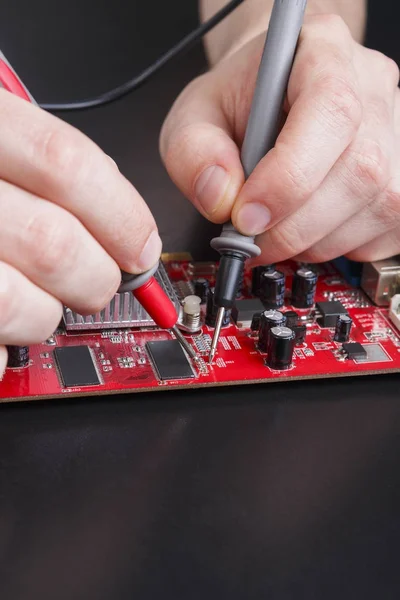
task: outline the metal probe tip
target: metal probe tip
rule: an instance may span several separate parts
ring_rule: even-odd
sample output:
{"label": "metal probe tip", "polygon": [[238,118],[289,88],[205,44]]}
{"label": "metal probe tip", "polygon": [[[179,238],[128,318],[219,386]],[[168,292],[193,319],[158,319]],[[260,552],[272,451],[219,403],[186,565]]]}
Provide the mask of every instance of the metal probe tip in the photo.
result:
{"label": "metal probe tip", "polygon": [[225,314],[225,308],[221,306],[218,310],[214,334],[212,341],[208,362],[211,364],[215,356],[219,339],[223,321]]}
{"label": "metal probe tip", "polygon": [[182,334],[178,327],[175,324],[175,326],[171,328],[171,330],[175,335],[178,340],[183,347],[191,358],[196,361],[200,359],[199,358],[198,356],[191,345],[188,342]]}

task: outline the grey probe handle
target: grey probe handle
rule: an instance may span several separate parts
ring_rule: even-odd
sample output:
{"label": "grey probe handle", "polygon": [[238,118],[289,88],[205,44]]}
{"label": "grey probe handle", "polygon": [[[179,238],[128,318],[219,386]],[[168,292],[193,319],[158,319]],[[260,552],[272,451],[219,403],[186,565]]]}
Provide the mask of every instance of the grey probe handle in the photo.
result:
{"label": "grey probe handle", "polygon": [[[241,159],[246,179],[248,178],[260,161],[274,146],[278,135],[283,103],[288,83],[304,18],[307,0],[275,0],[272,12],[258,75],[251,108],[241,153]],[[229,221],[223,227],[221,239],[215,238],[212,242],[212,247],[220,251],[225,249],[226,243],[230,244],[233,249],[240,250],[245,247],[249,256],[256,256],[261,253],[254,243],[254,237],[242,236]]]}
{"label": "grey probe handle", "polygon": [[260,161],[275,145],[278,134],[284,99],[304,18],[307,0],[275,0],[261,62],[241,154],[241,159],[245,174],[247,179]]}

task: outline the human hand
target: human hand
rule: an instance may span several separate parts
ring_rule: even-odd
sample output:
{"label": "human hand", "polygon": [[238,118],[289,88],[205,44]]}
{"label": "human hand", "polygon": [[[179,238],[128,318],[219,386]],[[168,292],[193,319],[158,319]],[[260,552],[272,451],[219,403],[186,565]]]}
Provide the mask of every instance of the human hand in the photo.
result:
{"label": "human hand", "polygon": [[133,187],[119,172],[114,162],[85,136],[67,124],[0,89],[0,340],[0,375],[4,370],[7,359],[5,345],[27,345],[44,341],[57,327],[62,314],[62,303],[83,314],[96,312],[104,307],[118,289],[121,279],[120,268],[131,273],[139,273],[154,265],[160,257],[161,244],[155,223],[145,203]]}
{"label": "human hand", "polygon": [[275,146],[259,164],[245,183],[241,165],[239,148],[243,140],[265,36],[258,36],[224,58],[211,71],[192,82],[176,101],[163,127],[160,142],[161,154],[171,178],[204,216],[217,224],[231,219],[241,233],[255,235],[262,252],[258,263],[270,264],[293,257],[304,262],[323,262],[344,254],[357,261],[378,260],[400,252],[400,151],[399,140],[400,114],[399,69],[392,60],[355,42],[343,20],[337,15],[306,16],[289,84],[285,106],[286,120]]}

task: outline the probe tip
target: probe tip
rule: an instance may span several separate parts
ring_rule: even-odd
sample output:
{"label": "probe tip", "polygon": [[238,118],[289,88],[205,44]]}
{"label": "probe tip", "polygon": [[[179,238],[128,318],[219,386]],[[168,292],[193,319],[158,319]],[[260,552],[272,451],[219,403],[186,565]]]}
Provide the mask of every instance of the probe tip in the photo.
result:
{"label": "probe tip", "polygon": [[182,334],[178,327],[175,324],[175,326],[171,328],[171,330],[187,353],[192,359],[196,361],[200,359],[199,358],[192,346],[191,346]]}
{"label": "probe tip", "polygon": [[211,346],[208,362],[211,364],[214,357],[215,356],[218,343],[222,326],[223,321],[225,314],[225,308],[221,306],[218,310],[215,328]]}

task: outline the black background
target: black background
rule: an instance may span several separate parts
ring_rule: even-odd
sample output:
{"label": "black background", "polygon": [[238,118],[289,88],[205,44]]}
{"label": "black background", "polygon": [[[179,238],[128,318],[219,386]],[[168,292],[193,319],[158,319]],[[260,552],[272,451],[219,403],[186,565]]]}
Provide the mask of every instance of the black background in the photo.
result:
{"label": "black background", "polygon": [[[6,406],[0,407],[0,598],[7,600],[43,599],[108,600],[171,598],[312,599],[399,598],[400,590],[398,563],[400,480],[398,465],[400,442],[400,406],[398,376],[251,387]],[[75,100],[100,92],[127,79],[198,23],[195,0],[160,2],[73,0],[67,2],[14,0],[2,3],[0,10],[1,47],[39,101]],[[198,257],[206,255],[213,227],[200,218],[168,180],[158,159],[157,142],[159,127],[173,99],[186,83],[205,68],[203,52],[198,48],[168,67],[146,87],[112,106],[64,117],[96,140],[140,190],[155,213],[167,251],[189,249]],[[368,43],[400,61],[400,44],[397,33],[398,4],[377,0],[371,3]]]}

